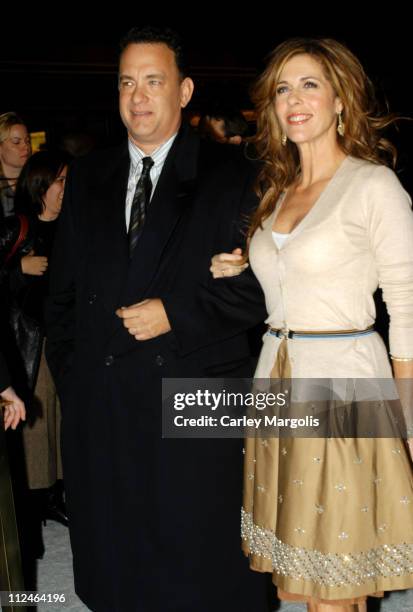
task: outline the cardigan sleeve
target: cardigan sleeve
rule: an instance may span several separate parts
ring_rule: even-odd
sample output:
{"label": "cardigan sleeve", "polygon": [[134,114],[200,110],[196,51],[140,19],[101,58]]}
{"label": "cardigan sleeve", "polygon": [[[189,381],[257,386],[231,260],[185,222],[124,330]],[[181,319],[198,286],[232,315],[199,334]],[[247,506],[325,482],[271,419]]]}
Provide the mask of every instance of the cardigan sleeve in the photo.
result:
{"label": "cardigan sleeve", "polygon": [[394,172],[385,166],[376,166],[368,180],[367,207],[367,223],[370,245],[377,268],[379,282],[390,318],[389,341],[391,355],[398,357],[413,358],[413,214],[411,208],[411,199],[402,186]]}

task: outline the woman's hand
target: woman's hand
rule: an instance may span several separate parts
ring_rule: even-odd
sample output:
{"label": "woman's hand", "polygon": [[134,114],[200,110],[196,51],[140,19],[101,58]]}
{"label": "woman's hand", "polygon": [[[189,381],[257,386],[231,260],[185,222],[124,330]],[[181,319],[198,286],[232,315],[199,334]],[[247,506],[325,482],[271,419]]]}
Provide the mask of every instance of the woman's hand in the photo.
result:
{"label": "woman's hand", "polygon": [[26,415],[24,403],[17,395],[12,387],[7,387],[0,395],[3,400],[5,400],[4,417],[4,427],[6,431],[10,427],[15,430],[20,421],[26,419]]}
{"label": "woman's hand", "polygon": [[243,259],[242,250],[239,248],[232,250],[232,253],[221,253],[212,257],[210,270],[214,278],[219,278],[236,276],[240,274],[248,267],[249,263],[242,263]]}
{"label": "woman's hand", "polygon": [[39,276],[43,275],[47,269],[48,265],[48,261],[47,257],[41,256],[36,256],[33,250],[27,255],[21,258],[21,269],[24,274]]}

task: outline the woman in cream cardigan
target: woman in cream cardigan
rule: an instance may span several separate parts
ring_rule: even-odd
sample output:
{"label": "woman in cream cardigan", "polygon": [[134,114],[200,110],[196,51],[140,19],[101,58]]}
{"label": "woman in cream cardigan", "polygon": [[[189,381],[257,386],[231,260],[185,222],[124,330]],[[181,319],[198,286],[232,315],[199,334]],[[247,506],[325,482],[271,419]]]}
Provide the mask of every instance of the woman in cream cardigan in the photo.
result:
{"label": "woman in cream cardigan", "polygon": [[[372,87],[357,58],[345,47],[334,40],[292,39],[278,46],[252,92],[257,111],[256,151],[262,164],[257,184],[260,204],[252,220],[249,235],[249,262],[265,293],[269,323],[256,373],[257,378],[327,379],[390,379],[413,378],[413,218],[410,199],[392,170],[385,165],[386,159],[395,160],[395,149],[380,133],[393,119],[376,114]],[[343,437],[330,438],[247,439],[246,444],[242,535],[244,552],[249,555],[251,569],[272,572],[280,599],[306,601],[309,611],[366,610],[366,595],[379,595],[386,590],[413,588],[413,476],[408,447],[400,437]],[[372,328],[375,316],[373,293],[380,284],[390,316],[391,367],[383,340]],[[214,257],[211,270],[216,278],[240,274],[246,265],[238,251]],[[388,407],[384,397],[378,405]]]}

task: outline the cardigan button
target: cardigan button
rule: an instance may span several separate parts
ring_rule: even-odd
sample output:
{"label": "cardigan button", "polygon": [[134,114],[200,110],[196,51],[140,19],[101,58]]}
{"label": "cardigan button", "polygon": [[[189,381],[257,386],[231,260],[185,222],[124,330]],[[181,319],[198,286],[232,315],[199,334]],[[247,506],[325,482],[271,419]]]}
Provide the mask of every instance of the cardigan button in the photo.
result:
{"label": "cardigan button", "polygon": [[104,362],[106,366],[111,366],[114,362],[114,357],[113,355],[109,355],[105,357],[105,361]]}
{"label": "cardigan button", "polygon": [[91,305],[95,302],[97,297],[96,294],[92,293],[94,294],[90,294],[88,298],[88,303]]}
{"label": "cardigan button", "polygon": [[164,364],[165,360],[164,359],[161,355],[157,355],[155,359],[156,364],[159,366],[165,365]]}

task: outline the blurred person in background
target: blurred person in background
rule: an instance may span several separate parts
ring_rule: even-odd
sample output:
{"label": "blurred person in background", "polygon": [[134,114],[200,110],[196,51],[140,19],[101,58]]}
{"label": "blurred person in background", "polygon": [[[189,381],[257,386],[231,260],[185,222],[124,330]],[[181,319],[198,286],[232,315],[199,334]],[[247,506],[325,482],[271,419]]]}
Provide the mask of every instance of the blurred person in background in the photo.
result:
{"label": "blurred person in background", "polygon": [[4,217],[12,216],[14,209],[14,197],[17,180],[24,165],[31,153],[31,143],[27,128],[23,120],[15,112],[7,112],[0,115],[0,224]]}
{"label": "blurred person in background", "polygon": [[217,105],[205,112],[201,117],[198,126],[198,131],[201,137],[213,140],[225,144],[231,144],[240,145],[248,132],[248,124],[244,116],[238,109],[228,106]]}
{"label": "blurred person in background", "polygon": [[[44,325],[43,308],[48,289],[48,262],[54,242],[57,221],[61,208],[69,158],[66,153],[55,151],[42,151],[35,154],[28,160],[21,173],[16,186],[15,205],[16,213],[23,215],[28,219],[32,238],[31,249],[22,268],[23,274],[11,279],[11,290],[13,298],[13,306],[18,308],[20,314],[36,323],[39,330],[29,352],[22,352],[27,378],[26,388],[29,393],[27,401],[27,422],[23,430],[23,437],[28,487],[39,494],[39,508],[42,519],[51,518],[67,526],[67,522],[62,495],[62,474],[60,450],[60,422],[61,418],[59,400],[44,355]],[[19,346],[19,338],[15,340]]]}
{"label": "blurred person in background", "polygon": [[8,438],[10,464],[13,483],[25,574],[29,581],[35,558],[43,557],[44,549],[40,524],[50,518],[67,526],[67,520],[64,502],[60,450],[60,407],[53,382],[44,358],[44,338],[43,305],[48,286],[48,260],[52,247],[63,195],[68,159],[67,154],[61,152],[41,151],[29,158],[17,181],[15,199],[15,215],[7,217],[0,229],[0,257],[3,300],[1,306],[1,329],[2,345],[6,355],[13,385],[26,402],[28,417],[24,427]]}
{"label": "blurred person in background", "polygon": [[15,430],[20,421],[26,419],[26,415],[24,403],[17,395],[12,387],[8,370],[2,354],[0,352],[0,396],[3,406],[4,412],[3,416],[4,430],[6,430],[10,427]]}
{"label": "blurred person in background", "polygon": [[[4,358],[0,352],[0,417],[2,416],[0,427],[0,591],[24,590],[24,585],[22,575],[20,553],[16,524],[13,498],[8,465],[8,461],[4,431],[10,428],[15,430],[21,420],[25,420],[25,409],[23,401],[19,398],[12,387],[8,370]],[[3,408],[3,416],[1,413]]]}

